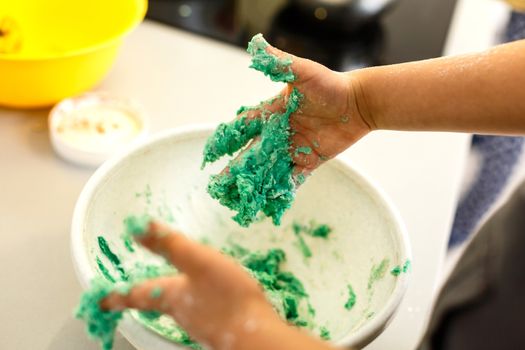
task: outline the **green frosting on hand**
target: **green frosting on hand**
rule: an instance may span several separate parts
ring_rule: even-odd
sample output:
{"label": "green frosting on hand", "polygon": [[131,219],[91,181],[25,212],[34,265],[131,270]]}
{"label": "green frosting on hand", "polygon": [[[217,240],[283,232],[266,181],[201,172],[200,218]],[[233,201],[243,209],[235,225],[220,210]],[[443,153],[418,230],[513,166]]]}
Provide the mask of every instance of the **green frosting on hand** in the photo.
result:
{"label": "green frosting on hand", "polygon": [[262,72],[272,80],[278,82],[293,82],[296,78],[291,68],[292,60],[291,56],[284,58],[279,58],[273,54],[269,54],[266,49],[269,45],[262,35],[263,34],[256,34],[248,44],[247,52],[252,56],[252,62],[250,67]]}
{"label": "green frosting on hand", "polygon": [[312,149],[310,147],[306,146],[301,146],[303,147],[297,147],[295,151],[295,154],[296,156],[300,154],[301,153],[306,154],[310,154],[312,153]]}
{"label": "green frosting on hand", "polygon": [[221,123],[217,128],[214,133],[207,141],[204,151],[204,158],[202,166],[204,167],[206,163],[214,162],[224,155],[232,155],[248,143],[253,138],[261,133],[263,122],[261,119],[257,119],[247,120],[246,115],[230,123]]}
{"label": "green frosting on hand", "polygon": [[389,260],[385,258],[378,265],[374,265],[372,266],[367,287],[368,287],[369,291],[377,281],[383,278],[387,270],[387,265],[388,267]]}
{"label": "green frosting on hand", "polygon": [[84,320],[86,323],[88,335],[92,338],[100,341],[104,350],[110,350],[113,345],[115,330],[119,321],[122,317],[122,312],[118,311],[103,311],[100,307],[99,303],[115,289],[115,285],[100,277],[92,280],[90,289],[83,293],[81,298],[80,303],[75,312],[75,317]]}
{"label": "green frosting on hand", "polygon": [[125,233],[126,236],[139,236],[145,234],[152,219],[149,215],[145,214],[141,216],[137,216],[131,215],[124,219]]}
{"label": "green frosting on hand", "polygon": [[[292,178],[293,162],[289,151],[290,147],[290,132],[289,119],[291,114],[297,110],[302,96],[297,90],[293,89],[288,99],[285,113],[272,114],[268,120],[263,121],[260,140],[234,160],[229,162],[229,171],[224,173],[212,176],[208,188],[209,194],[223,205],[237,212],[233,219],[242,226],[246,227],[255,220],[256,216],[259,211],[272,218],[275,225],[279,225],[283,214],[290,206],[295,196],[295,184]],[[215,134],[210,138],[217,139]]]}
{"label": "green frosting on hand", "polygon": [[[260,135],[260,140],[229,164],[225,172],[211,177],[208,187],[208,192],[223,205],[237,212],[233,219],[242,226],[246,227],[253,222],[260,211],[272,218],[275,225],[279,225],[283,214],[290,206],[295,196],[295,184],[292,178],[293,163],[290,153],[290,115],[296,111],[303,96],[295,87],[288,97],[284,112],[277,112],[270,115],[270,111],[262,110],[264,116],[250,121],[244,116],[230,123],[220,125],[205,144],[203,165],[216,160],[226,154],[231,155],[246,145],[250,139]],[[253,37],[248,46],[248,51],[252,56],[252,67],[262,72],[273,80],[283,82],[293,82],[295,77],[291,69],[292,58],[281,59],[265,51],[269,45],[260,34]],[[242,113],[251,108],[243,107],[238,112]]]}

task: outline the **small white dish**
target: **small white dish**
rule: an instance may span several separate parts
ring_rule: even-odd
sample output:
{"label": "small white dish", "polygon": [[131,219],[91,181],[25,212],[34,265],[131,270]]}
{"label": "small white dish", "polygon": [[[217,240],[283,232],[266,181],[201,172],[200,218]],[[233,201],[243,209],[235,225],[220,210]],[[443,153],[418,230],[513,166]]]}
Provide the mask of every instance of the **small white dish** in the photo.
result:
{"label": "small white dish", "polygon": [[49,117],[49,130],[51,143],[56,153],[66,160],[76,164],[93,167],[97,167],[113,154],[144,138],[149,128],[147,117],[142,108],[135,102],[128,99],[114,97],[105,93],[88,93],[75,97],[66,99],[57,104],[51,111]]}
{"label": "small white dish", "polygon": [[[96,260],[100,255],[97,244],[97,236],[104,236],[121,261],[124,268],[133,267],[136,261],[158,263],[158,258],[141,248],[131,254],[122,243],[123,219],[130,214],[141,214],[147,212],[160,219],[170,221],[195,240],[204,239],[218,248],[231,241],[253,250],[280,247],[287,253],[287,259],[283,269],[293,272],[304,284],[316,313],[316,323],[329,328],[334,345],[361,347],[369,343],[384,329],[399,305],[407,287],[409,274],[403,273],[396,277],[390,273],[391,268],[411,259],[408,237],[399,214],[385,194],[377,186],[347,163],[337,159],[328,162],[313,173],[297,192],[297,197],[291,208],[283,217],[282,226],[276,227],[267,219],[253,224],[248,228],[242,228],[230,218],[234,213],[223,207],[206,193],[206,187],[210,174],[217,173],[226,163],[225,159],[201,170],[202,152],[206,140],[215,128],[208,126],[189,126],[158,134],[147,141],[108,161],[98,169],[85,186],[76,204],[71,228],[71,248],[75,270],[84,289],[93,277],[100,275]],[[119,330],[136,347],[143,350],[163,350],[184,349],[139,324],[130,314],[126,314]],[[301,253],[291,229],[292,221],[307,223],[310,219],[329,225],[333,230],[329,240],[304,236],[314,255],[307,262]],[[370,287],[371,270],[384,259],[388,259],[388,271]],[[347,285],[351,284],[357,296],[357,302],[350,311],[343,307],[348,298]]]}

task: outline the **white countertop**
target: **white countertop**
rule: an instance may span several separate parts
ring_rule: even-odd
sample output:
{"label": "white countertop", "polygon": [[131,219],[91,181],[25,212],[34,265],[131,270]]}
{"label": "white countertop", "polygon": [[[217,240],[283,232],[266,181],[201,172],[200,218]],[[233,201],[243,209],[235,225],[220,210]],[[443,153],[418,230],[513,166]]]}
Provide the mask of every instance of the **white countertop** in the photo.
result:
{"label": "white countertop", "polygon": [[[69,252],[69,230],[72,211],[77,197],[92,171],[76,167],[61,160],[53,153],[47,134],[46,111],[21,111],[0,109],[0,232],[3,242],[0,246],[0,263],[2,267],[2,289],[0,300],[0,349],[32,349],[67,350],[97,349],[96,345],[85,337],[80,322],[73,320],[71,316],[81,291],[74,275]],[[414,256],[412,279],[408,292],[392,324],[366,349],[412,349],[420,336],[429,311],[451,224],[469,140],[465,134],[435,133],[378,132],[369,136],[343,155],[376,181],[390,195],[405,221],[410,235]],[[248,67],[250,58],[243,50],[150,22],[145,22],[127,38],[113,71],[99,88],[123,96],[134,98],[143,103],[150,114],[153,132],[190,123],[226,121],[233,118],[238,105],[257,102],[276,93],[281,88]],[[115,350],[132,349],[122,338],[116,341]]]}

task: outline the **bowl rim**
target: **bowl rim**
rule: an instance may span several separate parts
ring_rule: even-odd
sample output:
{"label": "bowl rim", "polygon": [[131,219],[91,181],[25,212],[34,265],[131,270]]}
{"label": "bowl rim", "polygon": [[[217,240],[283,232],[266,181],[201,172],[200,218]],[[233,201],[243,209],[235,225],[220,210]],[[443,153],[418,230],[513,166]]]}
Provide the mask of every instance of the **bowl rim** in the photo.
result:
{"label": "bowl rim", "polygon": [[[159,132],[119,153],[101,165],[89,179],[82,190],[76,202],[71,223],[70,242],[71,257],[73,262],[75,274],[83,289],[88,288],[90,280],[97,275],[91,268],[88,255],[83,243],[84,239],[83,228],[89,204],[98,187],[115,168],[137,153],[148,148],[172,138],[178,138],[193,137],[201,133],[213,131],[216,127],[217,123],[202,123],[198,124],[191,124]],[[383,189],[352,162],[337,157],[331,160],[332,165],[351,172],[370,196],[390,214],[391,224],[395,232],[394,236],[398,242],[400,251],[399,257],[412,261],[412,255],[407,230],[400,214],[390,198]],[[410,273],[397,276],[394,289],[384,305],[373,317],[354,332],[347,335],[332,343],[339,346],[357,346],[369,343],[388,324],[400,304],[408,286]],[[167,343],[166,339],[144,327],[137,327],[128,314],[119,327],[119,331],[135,346],[143,347],[143,339],[139,340],[138,329],[144,329],[142,336],[147,337],[147,344],[158,346],[153,348],[164,349]],[[168,342],[173,346],[173,342]]]}
{"label": "bowl rim", "polygon": [[148,0],[133,0],[137,5],[137,13],[134,19],[129,22],[123,29],[116,34],[105,39],[93,45],[88,46],[67,51],[60,53],[29,57],[13,55],[14,54],[4,54],[0,53],[0,61],[21,62],[26,62],[45,61],[68,58],[85,55],[112,46],[136,28],[145,18],[148,8]]}

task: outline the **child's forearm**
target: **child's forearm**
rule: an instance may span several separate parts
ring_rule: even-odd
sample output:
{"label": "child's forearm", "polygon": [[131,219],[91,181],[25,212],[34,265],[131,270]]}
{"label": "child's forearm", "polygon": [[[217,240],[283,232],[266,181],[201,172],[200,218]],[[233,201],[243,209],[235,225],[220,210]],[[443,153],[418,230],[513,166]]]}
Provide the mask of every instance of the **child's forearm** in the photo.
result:
{"label": "child's forearm", "polygon": [[320,340],[286,323],[270,308],[258,303],[243,306],[243,312],[232,318],[229,323],[224,323],[225,328],[221,331],[215,332],[213,336],[209,339],[211,348],[218,350],[242,350],[246,349],[255,350],[289,350],[293,349],[310,350],[335,350],[329,343]]}
{"label": "child's forearm", "polygon": [[[310,350],[336,350],[329,343],[323,342],[311,336],[305,334],[301,331],[283,323],[265,323],[264,320],[258,320],[259,322],[254,328],[253,332],[240,332],[237,336],[230,349],[240,350],[244,349],[257,350],[289,350],[293,349]],[[219,345],[216,349],[222,349]]]}
{"label": "child's forearm", "polygon": [[360,113],[373,129],[436,131],[452,131],[503,134],[525,134],[525,39],[511,44],[501,45],[483,53],[453,57],[448,57],[408,63],[364,69],[348,73],[357,101]]}

